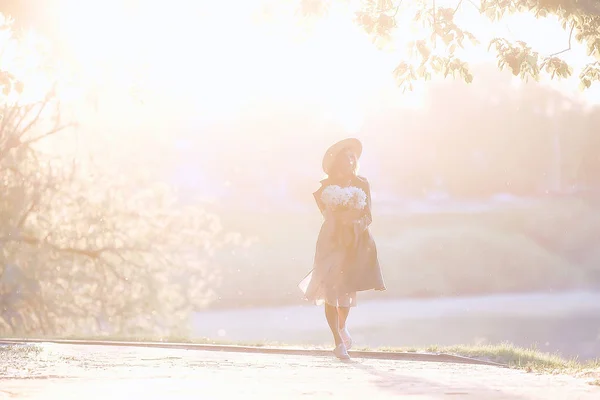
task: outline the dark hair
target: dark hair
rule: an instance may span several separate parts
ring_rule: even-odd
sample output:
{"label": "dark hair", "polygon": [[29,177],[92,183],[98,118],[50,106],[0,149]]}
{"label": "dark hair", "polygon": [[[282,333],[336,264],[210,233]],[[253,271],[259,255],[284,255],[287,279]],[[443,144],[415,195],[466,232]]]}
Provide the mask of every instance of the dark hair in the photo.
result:
{"label": "dark hair", "polygon": [[[346,148],[340,151],[339,151],[330,167],[329,171],[327,175],[330,177],[338,175],[340,163],[345,159],[346,153],[346,152],[350,150],[351,149]],[[356,175],[358,171],[358,160],[355,156],[355,164],[354,169],[352,172],[352,174]]]}

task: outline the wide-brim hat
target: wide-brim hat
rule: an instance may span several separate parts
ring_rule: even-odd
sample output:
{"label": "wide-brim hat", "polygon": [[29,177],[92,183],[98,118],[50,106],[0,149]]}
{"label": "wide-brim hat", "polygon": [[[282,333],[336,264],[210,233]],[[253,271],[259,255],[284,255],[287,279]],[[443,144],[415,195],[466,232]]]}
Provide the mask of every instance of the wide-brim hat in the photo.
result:
{"label": "wide-brim hat", "polygon": [[362,153],[362,143],[358,139],[354,138],[348,138],[338,142],[333,145],[327,150],[323,159],[322,166],[323,169],[326,174],[329,174],[329,171],[339,153],[345,150],[349,150],[353,152],[358,160]]}

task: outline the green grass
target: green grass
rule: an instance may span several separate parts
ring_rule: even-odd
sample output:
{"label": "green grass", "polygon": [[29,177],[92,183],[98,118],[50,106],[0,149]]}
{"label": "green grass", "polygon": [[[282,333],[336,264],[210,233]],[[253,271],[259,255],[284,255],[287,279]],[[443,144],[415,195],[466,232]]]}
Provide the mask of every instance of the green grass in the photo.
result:
{"label": "green grass", "polygon": [[[600,359],[586,362],[582,362],[576,359],[567,359],[555,354],[548,353],[540,351],[534,347],[530,348],[526,348],[515,346],[509,343],[489,345],[472,345],[438,346],[434,345],[423,349],[407,349],[413,351],[422,351],[434,353],[442,353],[462,356],[504,364],[514,368],[530,371],[549,373],[566,373],[575,374],[587,371],[593,371],[600,372]],[[402,349],[378,349],[384,351],[398,351]]]}
{"label": "green grass", "polygon": [[37,345],[13,345],[1,346],[0,344],[0,378],[2,376],[12,369],[13,370],[19,370],[24,371],[26,367],[27,361],[37,356],[42,351],[42,347]]}
{"label": "green grass", "polygon": [[10,359],[12,357],[38,355],[42,350],[41,346],[36,345],[29,345],[25,346],[21,345],[8,345],[6,346],[0,346],[0,364],[6,360]]}

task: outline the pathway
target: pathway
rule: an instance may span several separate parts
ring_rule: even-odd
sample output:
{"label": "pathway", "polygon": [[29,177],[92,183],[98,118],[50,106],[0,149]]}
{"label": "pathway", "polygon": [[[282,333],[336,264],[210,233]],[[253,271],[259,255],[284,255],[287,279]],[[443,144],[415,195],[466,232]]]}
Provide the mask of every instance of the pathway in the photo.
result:
{"label": "pathway", "polygon": [[504,399],[508,400],[551,399],[600,399],[600,388],[573,377],[540,375],[515,370],[484,366],[406,361],[372,360],[360,360],[344,363],[329,357],[289,356],[185,350],[43,344],[41,353],[0,366],[0,399],[118,400],[123,399],[261,399],[374,399],[383,400],[401,397],[407,399]]}

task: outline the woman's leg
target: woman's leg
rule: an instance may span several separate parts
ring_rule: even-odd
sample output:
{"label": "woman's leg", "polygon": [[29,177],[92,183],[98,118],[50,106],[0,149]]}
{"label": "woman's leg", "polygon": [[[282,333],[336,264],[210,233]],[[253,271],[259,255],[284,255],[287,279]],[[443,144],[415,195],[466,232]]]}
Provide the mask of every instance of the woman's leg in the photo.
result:
{"label": "woman's leg", "polygon": [[347,328],[347,320],[351,306],[356,306],[356,293],[348,293],[343,297],[342,301],[338,303],[338,322],[340,334],[341,338],[347,349],[352,349],[353,342],[349,332]]}
{"label": "woman's leg", "polygon": [[326,318],[334,338],[335,344],[337,347],[342,342],[341,337],[339,331],[339,321],[338,310],[335,306],[325,303],[325,312]]}
{"label": "woman's leg", "polygon": [[339,330],[344,330],[346,327],[346,323],[349,313],[351,306],[356,306],[356,292],[351,292],[353,293],[348,293],[343,296],[338,303]]}
{"label": "woman's leg", "polygon": [[343,330],[346,326],[346,321],[348,317],[350,309],[350,307],[339,307],[337,308],[338,318],[338,324],[339,330]]}

